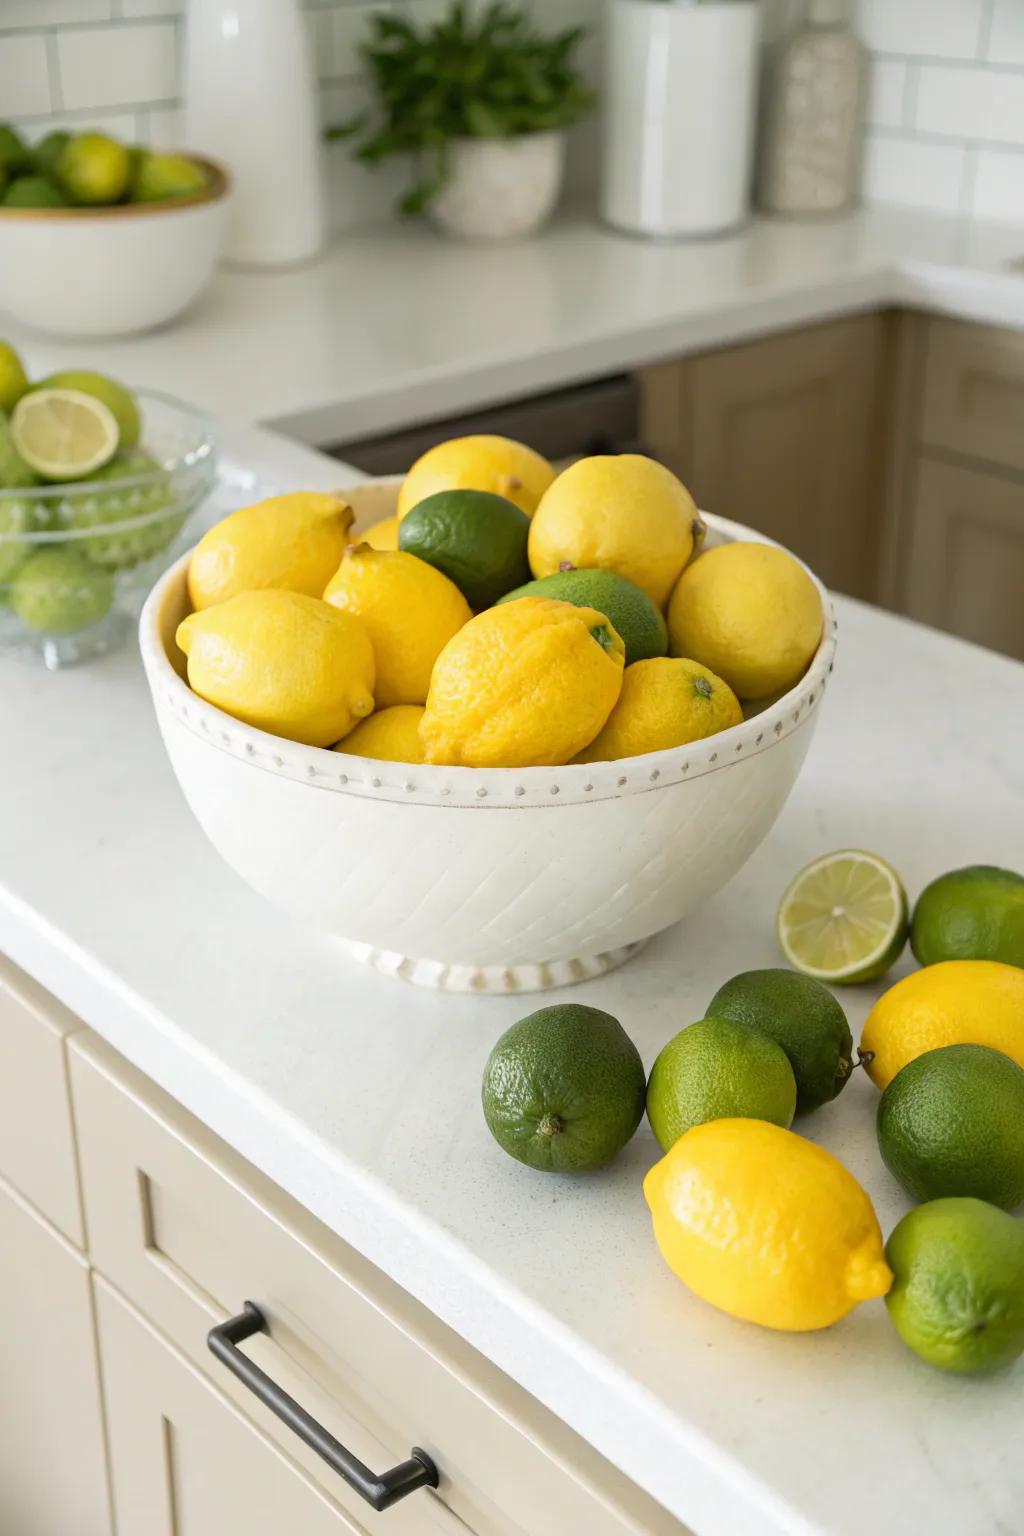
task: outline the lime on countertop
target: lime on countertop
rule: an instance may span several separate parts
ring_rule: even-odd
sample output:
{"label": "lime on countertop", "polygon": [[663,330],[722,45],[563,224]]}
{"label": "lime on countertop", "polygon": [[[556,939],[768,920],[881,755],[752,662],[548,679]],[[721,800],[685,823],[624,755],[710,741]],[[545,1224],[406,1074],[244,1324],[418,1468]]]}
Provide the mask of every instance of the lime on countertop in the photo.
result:
{"label": "lime on countertop", "polygon": [[777,914],[777,937],[785,958],[799,971],[833,985],[866,982],[884,974],[899,957],[905,945],[908,927],[908,905],[903,885],[894,870],[880,857],[853,848],[825,854],[802,869],[783,894]]}

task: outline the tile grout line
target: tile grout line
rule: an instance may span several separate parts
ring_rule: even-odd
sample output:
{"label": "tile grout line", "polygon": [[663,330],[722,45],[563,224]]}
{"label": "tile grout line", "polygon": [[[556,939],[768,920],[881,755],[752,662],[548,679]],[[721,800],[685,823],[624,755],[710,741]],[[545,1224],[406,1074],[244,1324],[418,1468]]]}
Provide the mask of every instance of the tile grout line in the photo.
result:
{"label": "tile grout line", "polygon": [[870,124],[867,131],[871,136],[892,141],[930,145],[937,147],[970,148],[1024,156],[1024,140],[1008,140],[987,138],[969,134],[949,135],[921,129]]}
{"label": "tile grout line", "polygon": [[965,157],[961,180],[959,211],[961,215],[970,215],[972,211],[977,171],[978,150],[972,146],[968,145],[965,150]]}
{"label": "tile grout line", "polygon": [[914,129],[919,94],[920,76],[920,64],[908,61],[903,103],[902,126],[907,129]]}
{"label": "tile grout line", "polygon": [[44,42],[51,102],[51,115],[63,111],[64,103],[57,32],[55,31],[46,35]]}
{"label": "tile grout line", "polygon": [[991,41],[992,33],[994,26],[996,0],[986,0],[979,19],[979,28],[976,49],[976,59],[985,61]]}

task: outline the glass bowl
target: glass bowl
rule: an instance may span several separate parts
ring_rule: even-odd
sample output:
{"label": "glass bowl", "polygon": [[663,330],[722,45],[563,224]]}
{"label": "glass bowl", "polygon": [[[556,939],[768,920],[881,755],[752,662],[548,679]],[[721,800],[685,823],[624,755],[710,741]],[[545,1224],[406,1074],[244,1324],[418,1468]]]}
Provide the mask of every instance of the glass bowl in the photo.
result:
{"label": "glass bowl", "polygon": [[92,479],[62,484],[0,488],[0,652],[40,661],[50,669],[71,665],[114,648],[134,626],[147,593],[159,575],[189,544],[188,524],[216,482],[216,444],[209,420],[197,410],[157,391],[136,392],[143,423],[139,448],[120,454]]}

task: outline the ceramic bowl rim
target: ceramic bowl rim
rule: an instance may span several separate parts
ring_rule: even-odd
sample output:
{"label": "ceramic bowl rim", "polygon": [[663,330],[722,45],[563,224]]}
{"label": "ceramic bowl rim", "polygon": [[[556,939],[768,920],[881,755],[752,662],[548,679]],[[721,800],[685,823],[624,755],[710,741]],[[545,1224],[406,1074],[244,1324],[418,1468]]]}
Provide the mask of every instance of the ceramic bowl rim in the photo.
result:
{"label": "ceramic bowl rim", "polygon": [[142,203],[120,203],[107,205],[31,208],[0,206],[0,223],[62,222],[77,225],[168,214],[220,203],[231,192],[232,182],[229,172],[217,162],[205,156],[184,151],[166,151],[197,165],[207,173],[210,184],[196,192],[180,197]]}
{"label": "ceramic bowl rim", "polygon": [[[149,685],[159,709],[163,703],[192,735],[258,769],[307,783],[310,788],[397,802],[480,809],[516,809],[585,803],[649,792],[712,773],[777,746],[787,736],[805,724],[822,697],[834,665],[837,626],[833,605],[825,587],[803,562],[823,601],[823,635],[811,663],[797,684],[759,714],[700,742],[612,761],[551,767],[477,768],[395,762],[359,757],[288,741],[242,723],[194,694],[173,665],[161,638],[161,615],[172,593],[184,579],[192,551],[187,551],[162,574],[148,596],[139,620],[140,647]],[[738,523],[702,512],[708,527],[730,541],[777,543]]]}

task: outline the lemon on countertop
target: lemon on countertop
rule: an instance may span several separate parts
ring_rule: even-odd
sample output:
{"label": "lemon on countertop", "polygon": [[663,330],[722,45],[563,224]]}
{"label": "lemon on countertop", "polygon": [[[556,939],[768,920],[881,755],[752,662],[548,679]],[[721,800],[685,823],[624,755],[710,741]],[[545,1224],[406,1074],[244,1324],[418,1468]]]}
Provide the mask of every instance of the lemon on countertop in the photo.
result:
{"label": "lemon on countertop", "polygon": [[411,763],[423,763],[423,749],[419,733],[419,725],[424,713],[423,705],[395,705],[376,712],[362,721],[335,747],[335,751],[381,760]]}
{"label": "lemon on countertop", "polygon": [[567,603],[541,598],[524,598],[489,609],[470,621],[445,647],[435,665],[421,731],[427,762],[483,767],[515,767],[565,764],[597,735],[618,697],[622,683],[624,643],[602,613]]}
{"label": "lemon on countertop", "polygon": [[229,514],[204,535],[194,550],[188,571],[188,589],[193,608],[199,611],[246,591],[276,588],[320,598],[328,581],[336,571],[346,547],[354,513],[338,496],[315,492],[296,492],[269,498]]}
{"label": "lemon on countertop", "polygon": [[709,1121],[686,1132],[644,1178],[644,1189],[658,1245],[669,1267],[699,1297],[735,1317],[784,1331],[807,1331],[830,1326],[863,1301],[886,1295],[894,1278],[884,1258],[880,1228],[869,1197],[845,1167],[827,1151],[784,1128],[760,1120],[731,1118]]}
{"label": "lemon on countertop", "polygon": [[449,490],[474,490],[491,492],[506,498],[532,516],[542,496],[555,478],[555,471],[544,458],[526,445],[502,436],[481,434],[448,440],[430,449],[417,460],[407,474],[399,494],[397,514],[400,521],[419,502],[436,493]]}
{"label": "lemon on countertop", "polygon": [[898,981],[878,999],[867,1018],[861,1040],[861,1050],[873,1056],[866,1064],[869,1077],[883,1090],[903,1067],[925,1052],[953,1044],[979,1044],[1002,1052],[1024,1067],[1024,970],[1016,966],[989,960],[944,961],[926,967]]}
{"label": "lemon on countertop", "polygon": [[361,621],[317,598],[296,592],[270,588],[242,592],[210,608],[192,613],[177,627],[177,643],[188,659],[188,682],[199,696],[238,719],[261,730],[312,746],[328,747],[342,738],[373,709],[374,659],[370,639]]}
{"label": "lemon on countertop", "polygon": [[704,527],[691,494],[666,467],[642,455],[624,454],[588,457],[569,466],[546,491],[531,524],[528,556],[534,577],[543,579],[570,564],[579,569],[597,568],[614,571],[643,589],[657,606],[662,608],[694,548],[695,539]]}
{"label": "lemon on countertop", "polygon": [[823,624],[822,602],[813,580],[795,558],[779,548],[758,542],[735,542],[706,551],[684,571],[672,593],[667,612],[671,654],[699,660],[727,682],[740,699],[756,699],[793,686],[806,670],[820,642]]}
{"label": "lemon on countertop", "polygon": [[731,689],[706,668],[687,660],[663,657],[640,661],[625,669],[621,694],[604,727],[578,759],[587,762],[606,761],[662,750],[710,736],[742,722],[741,708]]}
{"label": "lemon on countertop", "polygon": [[326,601],[362,620],[373,644],[376,663],[376,699],[379,707],[425,703],[435,661],[448,642],[471,619],[471,611],[460,591],[444,574],[409,553],[377,551],[365,545],[349,545],[323,593]]}

